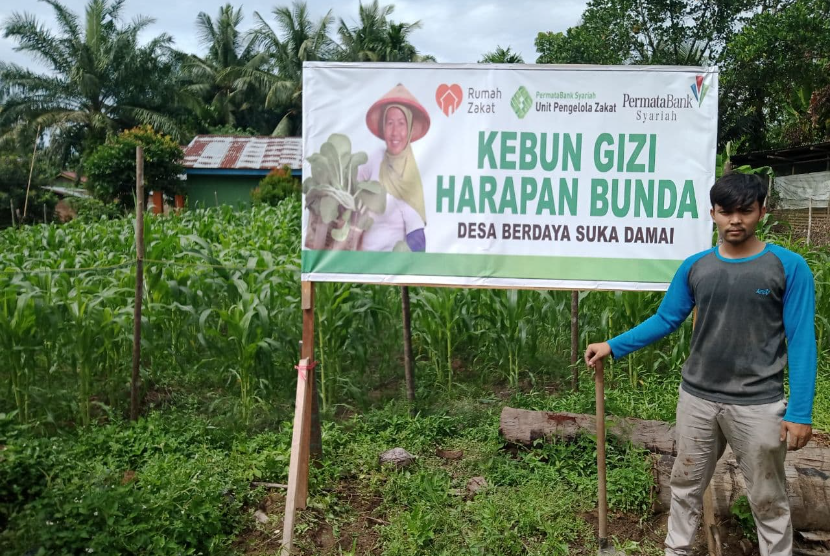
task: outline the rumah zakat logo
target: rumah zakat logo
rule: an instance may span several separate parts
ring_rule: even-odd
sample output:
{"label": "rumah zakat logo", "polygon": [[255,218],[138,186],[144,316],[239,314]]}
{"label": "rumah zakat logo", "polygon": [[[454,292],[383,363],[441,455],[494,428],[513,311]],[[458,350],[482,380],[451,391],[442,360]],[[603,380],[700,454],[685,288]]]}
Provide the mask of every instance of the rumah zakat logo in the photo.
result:
{"label": "rumah zakat logo", "polygon": [[705,83],[705,75],[697,75],[695,79],[695,83],[691,85],[691,89],[697,102],[699,107],[700,107],[709,89],[709,85]]}
{"label": "rumah zakat logo", "polygon": [[457,109],[460,105],[463,99],[463,93],[461,87],[457,84],[453,84],[449,85],[445,84],[438,85],[436,92],[436,101],[438,106],[447,117],[448,117],[455,113]]}
{"label": "rumah zakat logo", "polygon": [[524,86],[520,86],[511,99],[510,104],[513,110],[520,119],[523,119],[530,109],[532,107],[533,101],[532,97]]}

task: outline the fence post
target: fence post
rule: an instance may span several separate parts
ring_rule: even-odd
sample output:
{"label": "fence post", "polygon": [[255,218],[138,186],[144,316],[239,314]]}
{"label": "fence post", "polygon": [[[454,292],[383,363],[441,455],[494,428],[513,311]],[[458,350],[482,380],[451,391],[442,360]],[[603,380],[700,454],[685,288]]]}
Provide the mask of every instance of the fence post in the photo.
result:
{"label": "fence post", "polygon": [[137,254],[136,267],[136,282],[134,312],[134,340],[132,366],[130,417],[133,422],[138,419],[138,394],[141,350],[140,346],[141,338],[141,315],[143,291],[144,232],[143,202],[144,198],[144,164],[143,146],[136,146],[136,250]]}
{"label": "fence post", "polygon": [[808,206],[808,218],[807,235],[806,239],[807,245],[810,245],[811,241],[812,216],[812,208],[813,202],[812,196],[810,196]]}

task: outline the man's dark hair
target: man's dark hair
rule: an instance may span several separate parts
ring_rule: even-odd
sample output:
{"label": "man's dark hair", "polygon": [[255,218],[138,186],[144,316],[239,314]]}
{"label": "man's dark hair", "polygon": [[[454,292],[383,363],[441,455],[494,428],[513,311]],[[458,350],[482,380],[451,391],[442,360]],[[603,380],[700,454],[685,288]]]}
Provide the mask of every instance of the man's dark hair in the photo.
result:
{"label": "man's dark hair", "polygon": [[710,199],[712,206],[718,205],[727,210],[733,210],[751,206],[757,201],[763,206],[767,191],[767,184],[758,176],[753,174],[731,173],[719,178],[710,190]]}

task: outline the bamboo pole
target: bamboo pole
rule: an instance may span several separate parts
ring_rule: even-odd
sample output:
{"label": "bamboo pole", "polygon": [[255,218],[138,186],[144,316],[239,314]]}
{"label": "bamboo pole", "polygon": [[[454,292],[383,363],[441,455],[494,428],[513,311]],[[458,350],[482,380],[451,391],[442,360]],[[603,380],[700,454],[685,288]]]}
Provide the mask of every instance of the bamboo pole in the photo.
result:
{"label": "bamboo pole", "polygon": [[409,290],[408,286],[402,286],[401,289],[403,332],[404,348],[404,369],[406,385],[407,399],[410,405],[410,414],[415,413],[415,389],[413,371],[412,367],[413,359],[411,337],[411,319]]}
{"label": "bamboo pole", "polygon": [[14,204],[13,199],[10,199],[11,219],[11,224],[13,228],[15,225],[15,215]]}
{"label": "bamboo pole", "polygon": [[571,295],[571,355],[570,359],[572,371],[572,380],[571,387],[573,391],[577,391],[579,387],[579,375],[578,362],[580,358],[579,349],[579,321],[578,317],[579,299],[579,290],[572,290]]}
{"label": "bamboo pole", "polygon": [[27,184],[26,195],[24,205],[23,218],[25,219],[27,212],[29,193],[33,174],[33,170],[37,149],[38,139],[40,131],[40,125],[38,125],[33,150],[32,158],[30,166],[30,171]]}
{"label": "bamboo pole", "polygon": [[143,214],[144,192],[144,155],[142,146],[136,146],[136,281],[134,312],[134,338],[131,383],[131,394],[130,417],[132,421],[137,420],[139,399],[138,392],[139,384],[141,349],[140,345],[141,339],[141,320],[143,289],[144,237],[144,218]]}

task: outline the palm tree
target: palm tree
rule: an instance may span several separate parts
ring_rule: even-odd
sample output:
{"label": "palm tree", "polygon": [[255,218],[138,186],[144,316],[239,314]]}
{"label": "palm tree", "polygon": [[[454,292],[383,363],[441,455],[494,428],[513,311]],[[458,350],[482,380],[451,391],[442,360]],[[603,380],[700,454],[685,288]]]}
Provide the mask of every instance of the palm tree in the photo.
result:
{"label": "palm tree", "polygon": [[395,23],[388,18],[394,11],[394,5],[381,6],[378,0],[374,0],[369,4],[360,3],[358,15],[359,25],[351,27],[341,18],[338,29],[341,43],[340,59],[344,61],[376,61],[399,62],[434,61],[431,56],[421,56],[409,40],[411,33],[421,27],[421,22],[407,23]]}
{"label": "palm tree", "polygon": [[493,63],[522,64],[525,62],[519,53],[513,52],[509,46],[505,49],[499,46],[497,46],[495,50],[492,52],[485,53],[479,63]]}
{"label": "palm tree", "polygon": [[235,126],[241,123],[239,119],[244,111],[256,111],[257,91],[249,82],[238,83],[232,77],[233,70],[239,68],[257,69],[264,64],[264,57],[259,56],[253,41],[245,41],[239,27],[243,19],[241,8],[235,10],[230,3],[220,8],[215,22],[206,12],[200,12],[197,17],[197,30],[202,44],[209,50],[204,58],[194,55],[184,55],[183,68],[188,82],[184,90],[192,95],[189,104],[206,125],[213,126]]}
{"label": "palm tree", "polygon": [[316,22],[311,21],[306,3],[298,0],[290,7],[277,7],[272,12],[276,21],[276,30],[256,11],[254,15],[258,23],[252,34],[252,43],[261,48],[273,73],[262,69],[248,68],[235,70],[232,74],[238,86],[253,84],[265,91],[265,107],[280,110],[284,115],[272,133],[276,136],[284,136],[301,129],[302,106],[302,62],[332,59],[336,46],[329,36],[328,31],[334,20],[330,10]]}
{"label": "palm tree", "polygon": [[139,124],[148,124],[178,139],[180,135],[177,123],[169,114],[170,99],[174,94],[173,65],[170,54],[171,37],[163,33],[141,46],[137,36],[154,21],[148,17],[137,17],[127,24],[122,23],[121,13],[125,0],[88,0],[83,20],[57,0],[43,0],[53,8],[57,24],[57,31],[50,30],[30,14],[14,13],[3,25],[4,37],[16,39],[16,50],[30,53],[49,68],[44,75],[12,63],[0,62],[0,128],[7,130],[2,139],[11,140],[26,127],[41,126],[58,144],[61,138],[71,141],[76,151],[81,143],[92,146],[102,143],[108,134]]}

